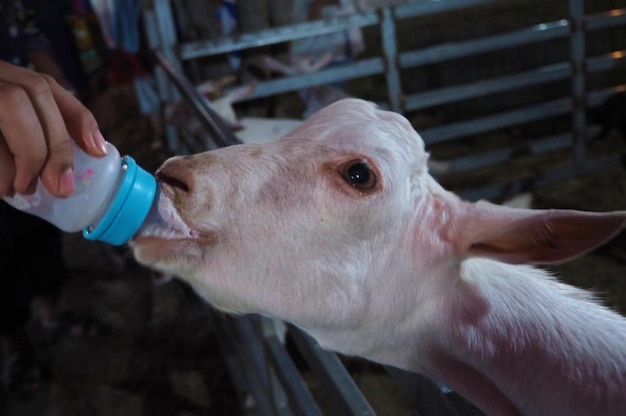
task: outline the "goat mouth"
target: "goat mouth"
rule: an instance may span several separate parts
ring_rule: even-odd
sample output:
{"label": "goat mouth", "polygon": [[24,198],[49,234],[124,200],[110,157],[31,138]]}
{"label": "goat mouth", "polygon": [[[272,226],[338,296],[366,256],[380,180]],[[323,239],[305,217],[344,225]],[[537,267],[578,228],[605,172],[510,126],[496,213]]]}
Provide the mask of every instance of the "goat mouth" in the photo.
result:
{"label": "goat mouth", "polygon": [[192,263],[197,256],[202,256],[206,247],[214,245],[217,241],[216,233],[199,231],[195,229],[184,221],[169,199],[161,198],[162,200],[155,205],[149,214],[143,226],[130,243],[135,257],[139,262],[148,266],[163,269],[164,266],[169,272],[175,272],[177,265]]}
{"label": "goat mouth", "polygon": [[178,211],[168,199],[159,197],[159,199],[152,207],[142,227],[133,239],[134,242],[140,242],[147,239],[154,240],[190,240],[203,239],[204,234],[190,227],[181,217]]}

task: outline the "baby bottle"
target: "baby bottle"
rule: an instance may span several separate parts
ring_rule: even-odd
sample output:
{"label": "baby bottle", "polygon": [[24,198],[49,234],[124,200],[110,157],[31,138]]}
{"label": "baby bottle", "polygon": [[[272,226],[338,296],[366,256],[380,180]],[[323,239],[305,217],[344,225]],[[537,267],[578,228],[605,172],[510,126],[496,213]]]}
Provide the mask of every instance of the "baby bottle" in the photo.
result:
{"label": "baby bottle", "polygon": [[127,156],[121,157],[117,149],[107,142],[107,155],[101,158],[89,156],[74,143],[74,169],[75,193],[68,198],[58,198],[50,194],[39,180],[35,192],[30,195],[15,194],[11,197],[4,197],[5,201],[19,210],[40,217],[66,232],[74,232],[82,230],[85,239],[102,241],[115,245],[121,245],[129,241],[138,231],[149,212],[156,195],[157,189],[155,178],[137,165],[133,158]]}

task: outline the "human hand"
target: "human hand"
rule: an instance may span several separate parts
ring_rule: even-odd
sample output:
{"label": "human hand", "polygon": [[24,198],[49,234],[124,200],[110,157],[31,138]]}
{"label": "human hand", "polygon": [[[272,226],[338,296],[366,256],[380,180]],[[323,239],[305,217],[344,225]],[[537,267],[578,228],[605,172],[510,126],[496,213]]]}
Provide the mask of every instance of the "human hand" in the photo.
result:
{"label": "human hand", "polygon": [[53,195],[64,198],[74,193],[72,140],[87,153],[96,157],[104,156],[106,152],[106,143],[91,112],[81,104],[77,98],[58,84],[52,77],[0,61],[0,196],[11,195],[15,192],[29,194],[34,192],[38,178]]}

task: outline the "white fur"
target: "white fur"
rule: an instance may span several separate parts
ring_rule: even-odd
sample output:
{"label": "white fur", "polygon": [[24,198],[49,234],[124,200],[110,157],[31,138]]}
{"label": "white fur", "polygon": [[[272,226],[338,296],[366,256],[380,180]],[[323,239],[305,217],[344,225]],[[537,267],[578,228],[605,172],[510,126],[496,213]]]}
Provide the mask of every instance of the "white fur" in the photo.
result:
{"label": "white fur", "polygon": [[[161,183],[160,211],[167,224],[147,227],[133,244],[137,260],[186,279],[206,300],[221,309],[236,313],[260,313],[294,323],[314,336],[323,347],[430,375],[451,387],[491,415],[626,415],[626,320],[593,300],[588,293],[556,281],[544,271],[522,263],[556,262],[590,250],[618,231],[626,220],[626,212],[597,215],[565,211],[539,211],[505,208],[485,203],[469,204],[442,188],[429,174],[424,143],[405,118],[395,113],[377,110],[372,104],[351,98],[326,107],[280,141],[258,145],[240,145],[167,161],[157,175]],[[345,166],[356,160],[368,161],[379,181],[373,189],[358,189],[344,179]]]}

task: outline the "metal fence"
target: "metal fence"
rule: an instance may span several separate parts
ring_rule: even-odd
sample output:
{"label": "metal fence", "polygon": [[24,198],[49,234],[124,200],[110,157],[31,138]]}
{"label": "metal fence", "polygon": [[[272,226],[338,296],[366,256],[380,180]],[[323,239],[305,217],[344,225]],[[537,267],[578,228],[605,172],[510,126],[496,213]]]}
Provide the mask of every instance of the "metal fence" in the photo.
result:
{"label": "metal fence", "polygon": [[[626,8],[609,10],[591,15],[585,14],[585,0],[567,0],[568,15],[556,20],[474,38],[429,45],[413,50],[400,51],[396,32],[400,21],[507,2],[503,0],[419,0],[402,5],[330,20],[313,21],[259,31],[217,41],[177,42],[170,0],[145,1],[144,16],[149,43],[156,51],[158,65],[156,73],[160,95],[164,101],[182,98],[189,104],[219,146],[239,143],[237,139],[216,117],[206,99],[197,93],[182,71],[182,62],[208,56],[268,46],[308,37],[344,31],[351,28],[378,28],[381,41],[381,55],[329,68],[313,74],[299,75],[259,82],[250,100],[286,93],[310,87],[372,76],[384,76],[388,97],[381,105],[405,114],[556,82],[569,82],[567,94],[546,100],[528,103],[499,112],[482,114],[425,129],[420,132],[428,147],[507,128],[569,115],[568,127],[564,132],[445,160],[450,173],[462,173],[511,161],[522,151],[525,156],[535,156],[557,151],[567,151],[572,156],[564,163],[501,182],[496,178],[493,182],[457,192],[467,199],[496,198],[506,191],[524,190],[530,180],[537,187],[619,164],[620,156],[614,152],[591,156],[588,150],[589,125],[587,115],[589,109],[600,105],[610,95],[626,91],[626,85],[617,83],[594,90],[587,89],[589,75],[624,69],[626,50],[608,50],[596,55],[589,55],[586,40],[595,32],[614,29],[622,30],[626,25]],[[233,317],[216,314],[214,318],[222,336],[224,356],[243,396],[253,396],[256,412],[263,415],[322,414],[284,344],[285,333],[292,340],[335,404],[337,415],[373,415],[373,411],[336,355],[320,349],[314,341],[298,330],[258,316]],[[513,48],[562,41],[569,45],[565,61],[541,63],[521,71],[501,73],[489,78],[477,78],[450,86],[409,92],[403,85],[405,71],[488,53],[504,52]],[[478,414],[461,400],[450,401],[450,392],[422,377],[390,369],[389,374],[399,381],[420,415],[445,415]],[[190,149],[201,149],[208,144],[187,143]],[[169,128],[170,141],[177,141],[176,131]]]}

